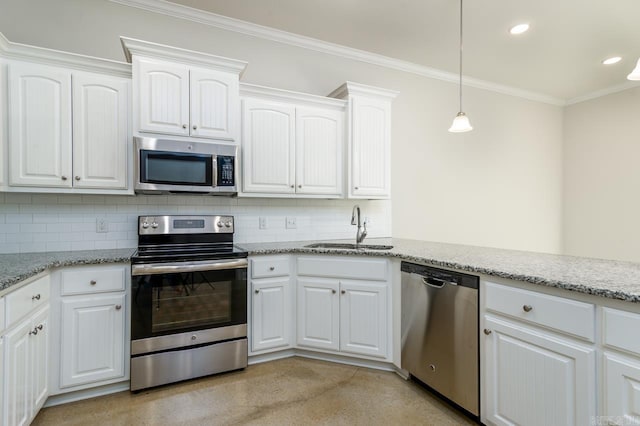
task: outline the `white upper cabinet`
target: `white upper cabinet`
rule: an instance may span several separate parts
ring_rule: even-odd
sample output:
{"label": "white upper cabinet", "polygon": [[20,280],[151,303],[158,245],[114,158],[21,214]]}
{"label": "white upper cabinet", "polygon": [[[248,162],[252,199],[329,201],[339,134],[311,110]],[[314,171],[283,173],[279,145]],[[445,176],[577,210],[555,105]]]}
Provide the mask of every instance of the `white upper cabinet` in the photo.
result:
{"label": "white upper cabinet", "polygon": [[342,190],[342,175],[343,125],[343,113],[339,111],[300,107],[296,109],[296,192],[310,194],[340,194]]}
{"label": "white upper cabinet", "polygon": [[74,187],[85,188],[107,188],[122,189],[127,187],[127,163],[129,130],[128,121],[129,90],[130,84],[128,80],[85,73],[73,73],[73,161]]}
{"label": "white upper cabinet", "polygon": [[226,73],[197,69],[192,69],[190,73],[191,136],[223,139],[238,140],[240,103],[239,96],[239,83],[237,74]]}
{"label": "white upper cabinet", "polygon": [[246,62],[144,41],[121,37],[127,60],[133,64],[134,106],[134,127],[136,131],[188,137],[217,139],[233,142],[238,142],[240,130],[240,120],[239,79],[247,64]]}
{"label": "white upper cabinet", "polygon": [[289,105],[255,99],[243,99],[243,106],[243,188],[244,192],[254,192],[295,194],[295,108]]}
{"label": "white upper cabinet", "polygon": [[343,163],[345,102],[316,96],[244,84],[241,88],[242,100],[243,190],[240,195],[339,198],[343,193]]}
{"label": "white upper cabinet", "polygon": [[348,127],[348,198],[384,199],[390,197],[391,189],[390,177],[391,157],[391,102],[397,96],[397,92],[349,82],[332,92],[331,96],[349,100]]}
{"label": "white upper cabinet", "polygon": [[48,187],[72,187],[72,166],[71,161],[72,139],[71,116],[71,71],[62,69],[28,63],[12,62],[9,66],[9,108],[10,130],[9,144],[10,160],[10,185]]}
{"label": "white upper cabinet", "polygon": [[181,135],[189,135],[189,68],[183,65],[136,58],[134,62],[135,76],[138,87],[139,117],[139,127],[141,131]]}

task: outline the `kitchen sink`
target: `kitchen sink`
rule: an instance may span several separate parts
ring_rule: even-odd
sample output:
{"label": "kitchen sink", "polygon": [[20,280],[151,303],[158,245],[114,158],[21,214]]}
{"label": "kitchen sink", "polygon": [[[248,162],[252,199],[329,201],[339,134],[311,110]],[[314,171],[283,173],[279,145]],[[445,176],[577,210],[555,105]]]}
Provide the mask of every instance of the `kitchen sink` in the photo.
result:
{"label": "kitchen sink", "polygon": [[355,249],[364,250],[389,250],[394,247],[390,245],[379,245],[361,244],[357,245],[352,243],[314,243],[305,246],[305,248],[313,248],[336,249],[346,249],[357,250]]}

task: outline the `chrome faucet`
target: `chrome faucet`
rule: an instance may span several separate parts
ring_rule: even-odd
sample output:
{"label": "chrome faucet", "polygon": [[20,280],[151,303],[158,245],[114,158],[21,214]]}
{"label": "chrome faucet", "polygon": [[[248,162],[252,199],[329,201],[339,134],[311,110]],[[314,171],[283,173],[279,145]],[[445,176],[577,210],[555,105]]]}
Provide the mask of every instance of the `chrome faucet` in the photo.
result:
{"label": "chrome faucet", "polygon": [[[363,242],[363,241],[367,235],[366,223],[366,219],[361,225],[361,211],[359,205],[354,205],[352,212],[351,225],[357,225],[356,242],[356,249],[359,244]],[[356,219],[357,216],[357,221]]]}

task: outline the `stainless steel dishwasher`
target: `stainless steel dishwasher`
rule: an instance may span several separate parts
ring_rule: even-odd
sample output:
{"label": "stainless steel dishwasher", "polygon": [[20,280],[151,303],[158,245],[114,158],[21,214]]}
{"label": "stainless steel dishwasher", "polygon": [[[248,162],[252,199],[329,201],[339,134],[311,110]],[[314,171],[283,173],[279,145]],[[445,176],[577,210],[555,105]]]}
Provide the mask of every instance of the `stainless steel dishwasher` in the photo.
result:
{"label": "stainless steel dishwasher", "polygon": [[479,417],[479,362],[478,297],[479,277],[406,262],[401,262],[402,278],[402,312],[401,321],[402,339],[401,366],[414,377],[473,415]]}

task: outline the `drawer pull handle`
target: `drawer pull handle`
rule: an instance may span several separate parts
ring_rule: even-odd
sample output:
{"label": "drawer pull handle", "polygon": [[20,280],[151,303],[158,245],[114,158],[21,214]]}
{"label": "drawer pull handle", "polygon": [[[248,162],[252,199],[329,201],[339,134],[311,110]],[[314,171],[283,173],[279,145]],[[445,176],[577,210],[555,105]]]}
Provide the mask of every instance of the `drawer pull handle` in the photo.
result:
{"label": "drawer pull handle", "polygon": [[269,269],[270,271],[274,271],[275,269],[274,265],[273,267],[272,265]]}
{"label": "drawer pull handle", "polygon": [[39,331],[43,329],[43,325],[41,324],[37,326],[36,325],[33,330],[29,332],[29,335],[37,335]]}
{"label": "drawer pull handle", "polygon": [[123,307],[120,305],[115,305],[115,309],[118,310],[119,310]]}
{"label": "drawer pull handle", "polygon": [[530,305],[525,305],[524,304],[523,309],[525,312],[529,312],[534,308]]}
{"label": "drawer pull handle", "polygon": [[486,329],[486,327],[483,331],[485,335],[489,335],[493,332],[489,329]]}
{"label": "drawer pull handle", "polygon": [[95,280],[91,280],[90,283],[92,285],[96,285],[97,283],[97,281]]}
{"label": "drawer pull handle", "polygon": [[32,301],[36,300],[40,300],[41,296],[40,294],[35,294],[37,295],[32,296]]}

